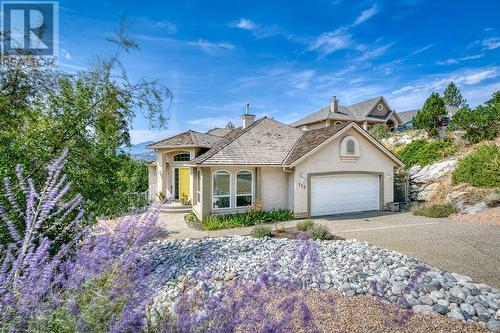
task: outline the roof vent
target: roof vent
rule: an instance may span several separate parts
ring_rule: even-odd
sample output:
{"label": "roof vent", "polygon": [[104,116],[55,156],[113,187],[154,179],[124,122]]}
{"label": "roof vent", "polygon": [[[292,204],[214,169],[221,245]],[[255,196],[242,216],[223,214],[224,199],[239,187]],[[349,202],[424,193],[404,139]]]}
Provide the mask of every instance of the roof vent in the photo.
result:
{"label": "roof vent", "polygon": [[247,127],[252,125],[254,123],[256,115],[249,114],[250,104],[246,104],[245,109],[245,114],[242,115],[242,119],[243,123],[242,125],[243,129],[247,128]]}
{"label": "roof vent", "polygon": [[332,100],[331,98],[330,111],[333,112],[334,112],[334,113],[339,111],[338,108],[338,100],[336,96],[333,96]]}

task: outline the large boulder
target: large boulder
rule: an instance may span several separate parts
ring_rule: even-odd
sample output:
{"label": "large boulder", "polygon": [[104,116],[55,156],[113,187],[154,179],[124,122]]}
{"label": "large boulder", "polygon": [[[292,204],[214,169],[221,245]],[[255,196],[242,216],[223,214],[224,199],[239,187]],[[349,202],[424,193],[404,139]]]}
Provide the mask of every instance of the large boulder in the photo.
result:
{"label": "large boulder", "polygon": [[419,171],[410,177],[411,182],[418,184],[424,184],[432,182],[443,176],[448,173],[453,171],[455,169],[458,162],[456,159],[449,159],[443,161],[428,165],[424,167]]}

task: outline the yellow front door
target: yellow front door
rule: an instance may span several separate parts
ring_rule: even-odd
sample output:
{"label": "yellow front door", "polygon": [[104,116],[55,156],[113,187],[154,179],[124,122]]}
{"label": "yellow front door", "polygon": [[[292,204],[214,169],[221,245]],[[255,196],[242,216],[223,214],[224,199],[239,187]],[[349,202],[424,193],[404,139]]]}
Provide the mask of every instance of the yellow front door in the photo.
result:
{"label": "yellow front door", "polygon": [[190,179],[189,168],[179,168],[179,198],[185,196],[189,198],[190,201],[190,195]]}

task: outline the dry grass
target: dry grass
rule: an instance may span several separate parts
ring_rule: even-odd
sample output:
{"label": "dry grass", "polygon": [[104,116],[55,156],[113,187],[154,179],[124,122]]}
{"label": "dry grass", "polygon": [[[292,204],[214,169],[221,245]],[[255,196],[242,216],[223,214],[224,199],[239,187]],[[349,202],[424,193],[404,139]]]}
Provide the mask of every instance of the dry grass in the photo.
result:
{"label": "dry grass", "polygon": [[500,207],[494,207],[496,208],[491,208],[479,213],[463,214],[454,214],[450,216],[450,219],[455,220],[473,223],[485,224],[489,225],[500,226]]}
{"label": "dry grass", "polygon": [[[269,318],[278,319],[285,315],[282,304],[288,299],[295,297],[299,300],[293,308],[286,328],[286,332],[396,332],[488,332],[487,328],[475,323],[466,323],[458,321],[449,317],[437,315],[425,315],[401,309],[395,305],[382,303],[379,299],[373,296],[357,296],[349,298],[345,297],[340,293],[335,291],[299,291],[282,293],[271,291],[275,296],[270,303],[262,304]],[[260,332],[266,323],[262,323],[244,327],[240,326],[235,332]],[[304,314],[301,303],[305,304],[311,312],[311,320],[305,322],[303,318]],[[402,318],[407,318],[401,324],[397,321]]]}

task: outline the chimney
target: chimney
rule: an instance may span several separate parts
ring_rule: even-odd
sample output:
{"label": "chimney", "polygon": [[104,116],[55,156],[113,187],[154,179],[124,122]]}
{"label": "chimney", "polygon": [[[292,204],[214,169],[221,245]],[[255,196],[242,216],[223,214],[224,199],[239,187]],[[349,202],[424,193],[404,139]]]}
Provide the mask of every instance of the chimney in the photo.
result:
{"label": "chimney", "polygon": [[242,115],[243,126],[243,130],[244,129],[253,124],[256,116],[249,113],[249,109],[250,105],[248,104],[246,104],[245,110],[245,114]]}
{"label": "chimney", "polygon": [[330,110],[331,112],[335,112],[334,113],[339,111],[338,108],[338,100],[336,96],[333,96],[332,101],[331,99]]}

